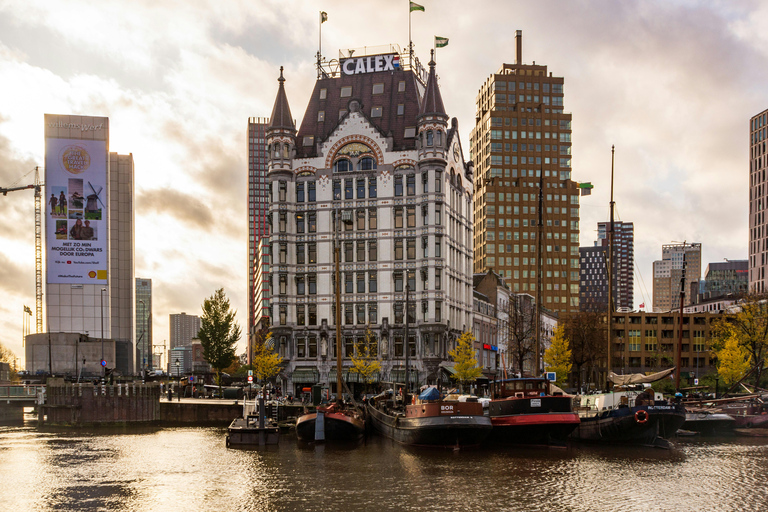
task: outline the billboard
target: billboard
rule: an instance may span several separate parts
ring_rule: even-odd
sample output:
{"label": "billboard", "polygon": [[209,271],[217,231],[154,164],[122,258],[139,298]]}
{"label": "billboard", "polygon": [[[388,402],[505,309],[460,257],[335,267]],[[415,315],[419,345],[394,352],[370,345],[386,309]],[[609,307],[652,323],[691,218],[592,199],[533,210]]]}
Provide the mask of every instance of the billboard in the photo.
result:
{"label": "billboard", "polygon": [[45,191],[47,267],[47,282],[58,284],[107,284],[108,256],[107,141],[46,137],[46,154]]}

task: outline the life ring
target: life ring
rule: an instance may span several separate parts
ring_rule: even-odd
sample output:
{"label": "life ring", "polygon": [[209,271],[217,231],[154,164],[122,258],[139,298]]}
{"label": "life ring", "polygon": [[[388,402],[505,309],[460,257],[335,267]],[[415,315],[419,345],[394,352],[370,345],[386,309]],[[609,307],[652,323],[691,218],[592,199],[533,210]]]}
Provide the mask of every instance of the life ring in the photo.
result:
{"label": "life ring", "polygon": [[648,421],[649,417],[649,413],[645,410],[640,410],[636,411],[634,416],[635,420],[638,424],[644,424]]}

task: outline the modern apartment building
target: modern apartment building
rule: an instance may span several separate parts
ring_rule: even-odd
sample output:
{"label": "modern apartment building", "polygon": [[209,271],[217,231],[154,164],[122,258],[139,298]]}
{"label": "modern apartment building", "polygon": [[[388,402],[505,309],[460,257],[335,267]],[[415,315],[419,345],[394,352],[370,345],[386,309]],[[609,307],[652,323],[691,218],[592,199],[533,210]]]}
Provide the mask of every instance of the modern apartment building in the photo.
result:
{"label": "modern apartment building", "polygon": [[137,357],[136,361],[137,371],[142,369],[153,370],[154,362],[152,355],[153,351],[152,322],[152,283],[151,279],[136,278],[135,282],[136,312],[136,349]]}
{"label": "modern apartment building", "polygon": [[[277,96],[267,132],[271,227],[272,329],[277,348],[286,361],[284,388],[296,393],[314,382],[335,385],[337,328],[341,330],[344,368],[349,367],[356,343],[363,340],[368,328],[375,334],[381,366],[379,380],[403,382],[405,349],[410,351],[412,382],[436,382],[437,374],[460,333],[472,329],[472,170],[465,162],[456,119],[450,119],[443,104],[433,60],[427,70],[407,52],[393,45],[381,49],[366,48],[343,52],[336,66],[322,65],[298,132],[291,116],[281,69]],[[334,243],[340,244],[341,325],[336,322]]]}
{"label": "modern apartment building", "polygon": [[[631,311],[634,307],[634,226],[632,222],[614,221],[613,242],[613,298],[616,311]],[[610,222],[598,222],[598,243],[604,247],[609,248],[609,240]]]}
{"label": "modern apartment building", "polygon": [[193,339],[197,338],[198,333],[201,325],[199,316],[193,315],[188,315],[184,312],[170,315],[170,349],[181,347],[190,347]]}
{"label": "modern apartment building", "polygon": [[686,292],[684,306],[693,303],[690,291],[692,286],[698,287],[698,282],[701,277],[701,243],[677,243],[662,245],[662,260],[654,261],[653,266],[654,277],[653,284],[653,312],[664,312],[680,308],[681,281],[683,273],[683,266],[685,262],[685,281],[684,288]]}
{"label": "modern apartment building", "polygon": [[768,109],[750,118],[750,136],[749,157],[750,165],[749,188],[749,291],[755,293],[765,293],[768,289],[766,285],[766,267],[768,267],[768,225],[765,214],[768,207],[768,182],[766,178],[766,167],[768,167],[768,158],[766,154],[766,138],[768,138]]}
{"label": "modern apartment building", "polygon": [[608,299],[607,251],[607,248],[600,245],[579,247],[580,259],[580,311],[596,312],[607,311]]}
{"label": "modern apartment building", "polygon": [[[474,273],[493,270],[504,277],[513,292],[536,294],[540,282],[543,306],[556,313],[579,311],[579,187],[572,179],[571,114],[564,111],[564,78],[553,76],[544,64],[522,64],[522,31],[517,31],[517,56],[515,64],[504,64],[481,85],[476,101],[476,123],[470,137],[472,159],[475,165],[474,188]],[[541,276],[537,272],[537,254],[541,259]]]}

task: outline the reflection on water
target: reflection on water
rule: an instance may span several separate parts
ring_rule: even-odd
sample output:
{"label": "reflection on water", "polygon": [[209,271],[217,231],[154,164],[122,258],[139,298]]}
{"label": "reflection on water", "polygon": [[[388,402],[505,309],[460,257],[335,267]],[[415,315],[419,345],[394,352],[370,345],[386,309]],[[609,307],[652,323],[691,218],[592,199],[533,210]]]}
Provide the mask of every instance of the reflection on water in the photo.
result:
{"label": "reflection on water", "polygon": [[299,445],[291,434],[282,437],[279,446],[250,451],[225,449],[223,428],[179,428],[131,430],[39,430],[29,426],[0,426],[0,510],[141,510],[160,511],[217,510],[481,510],[675,510],[766,510],[768,506],[768,438],[685,439],[676,441],[674,450],[585,446],[562,449],[515,448],[451,451],[406,448],[375,436],[359,446]]}

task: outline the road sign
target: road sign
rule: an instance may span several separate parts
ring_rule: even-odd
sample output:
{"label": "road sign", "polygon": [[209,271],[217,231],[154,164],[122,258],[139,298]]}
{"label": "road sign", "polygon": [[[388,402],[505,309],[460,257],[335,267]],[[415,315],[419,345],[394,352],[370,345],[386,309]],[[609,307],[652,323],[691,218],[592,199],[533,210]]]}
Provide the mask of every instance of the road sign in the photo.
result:
{"label": "road sign", "polygon": [[253,370],[248,370],[248,376],[252,376],[253,374]]}
{"label": "road sign", "polygon": [[697,378],[695,379],[694,380],[694,385],[698,386],[699,384],[699,379]]}
{"label": "road sign", "polygon": [[106,367],[107,362],[105,361],[107,360],[102,359],[100,363],[102,367]]}
{"label": "road sign", "polygon": [[556,381],[556,373],[554,372],[547,372],[546,375],[547,380],[552,381],[552,382]]}
{"label": "road sign", "polygon": [[253,377],[254,376],[250,375],[248,377],[248,382],[253,382]]}

